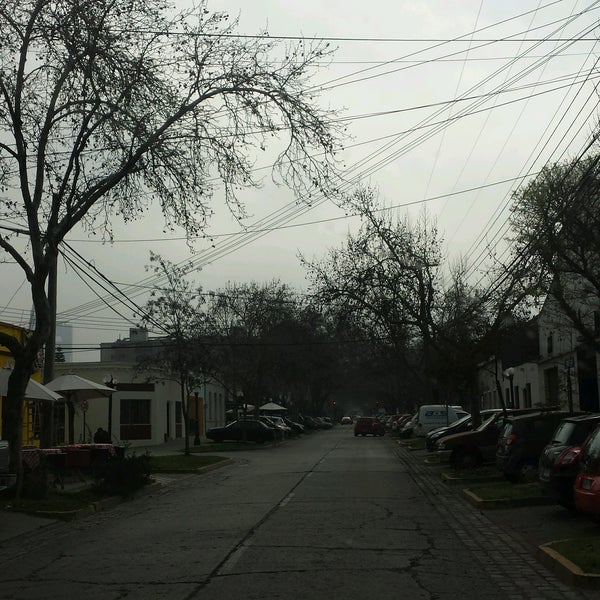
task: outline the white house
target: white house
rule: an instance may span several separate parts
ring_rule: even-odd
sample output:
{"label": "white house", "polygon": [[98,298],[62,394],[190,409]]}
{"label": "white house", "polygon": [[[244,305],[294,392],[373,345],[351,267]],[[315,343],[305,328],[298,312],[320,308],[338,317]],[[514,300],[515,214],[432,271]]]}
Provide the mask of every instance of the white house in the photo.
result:
{"label": "white house", "polygon": [[[115,391],[110,397],[91,398],[86,402],[79,402],[74,395],[75,415],[75,442],[93,440],[94,433],[100,427],[110,432],[113,442],[126,442],[134,447],[160,444],[169,439],[183,438],[185,434],[180,386],[174,381],[164,380],[156,382],[137,372],[135,354],[138,349],[148,342],[144,330],[136,329],[132,339],[119,341],[112,344],[102,344],[101,362],[59,363],[55,364],[55,376],[74,374],[96,382],[114,387]],[[209,427],[225,425],[226,390],[220,383],[209,380],[195,388],[185,402],[189,404],[190,429],[188,435],[203,434]],[[67,441],[65,434],[59,432],[59,441]],[[121,360],[113,360],[113,354],[117,354]],[[66,413],[64,419],[59,419],[66,424]]]}
{"label": "white house", "polygon": [[[512,338],[500,354],[479,365],[478,382],[482,409],[501,406],[496,383],[497,377],[507,406],[521,407],[540,406],[558,406],[565,410],[600,412],[599,395],[599,362],[596,350],[587,345],[552,295],[548,295],[540,312],[535,321],[537,328],[537,348],[535,357],[515,354],[523,342]],[[568,289],[567,299],[587,327],[600,333],[600,303],[594,294],[587,293],[582,281],[570,275],[563,283]]]}

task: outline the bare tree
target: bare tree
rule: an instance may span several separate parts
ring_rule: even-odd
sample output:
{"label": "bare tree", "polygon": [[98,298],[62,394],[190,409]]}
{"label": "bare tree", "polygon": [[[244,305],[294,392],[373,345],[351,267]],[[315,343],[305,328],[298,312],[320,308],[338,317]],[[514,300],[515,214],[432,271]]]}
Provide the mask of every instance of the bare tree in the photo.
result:
{"label": "bare tree", "polygon": [[115,212],[127,221],[135,218],[154,200],[160,204],[167,228],[178,224],[189,234],[201,231],[212,209],[210,201],[218,181],[223,184],[226,203],[237,218],[245,211],[236,194],[240,188],[259,184],[252,172],[255,152],[266,149],[271,141],[275,142],[274,179],[292,187],[299,194],[326,193],[333,187],[337,131],[330,112],[319,109],[308,75],[330,53],[326,45],[303,43],[281,47],[265,35],[252,38],[235,35],[235,25],[223,14],[209,12],[204,1],[189,11],[172,16],[162,0],[114,0],[108,3],[91,0],[5,0],[0,8],[0,191],[2,195],[0,247],[23,271],[30,286],[36,318],[35,328],[24,344],[9,336],[0,335],[0,342],[14,355],[15,365],[9,384],[3,431],[10,444],[12,470],[19,465],[23,395],[35,361],[52,330],[53,307],[46,288],[61,243],[77,224],[111,237],[111,218]]}
{"label": "bare tree", "polygon": [[323,302],[335,303],[348,313],[392,367],[404,377],[403,390],[410,390],[412,398],[397,398],[388,402],[409,407],[418,401],[431,401],[436,397],[447,402],[453,400],[468,404],[476,411],[478,401],[474,388],[477,363],[490,354],[507,322],[506,315],[520,316],[518,310],[529,293],[520,272],[500,266],[489,273],[489,280],[469,284],[467,266],[461,263],[449,269],[445,265],[441,247],[441,238],[435,226],[425,215],[414,224],[381,215],[373,190],[359,190],[351,200],[351,205],[363,218],[363,226],[357,234],[350,236],[343,247],[332,249],[324,260],[311,263],[305,262],[315,295]]}
{"label": "bare tree", "polygon": [[244,396],[244,403],[256,404],[272,393],[273,377],[275,368],[285,350],[281,343],[280,328],[293,321],[296,310],[296,298],[291,288],[277,280],[261,285],[257,283],[243,284],[230,284],[224,288],[211,293],[208,303],[207,312],[213,333],[212,340],[219,340],[218,350],[225,380],[229,382],[228,387]]}
{"label": "bare tree", "polygon": [[585,158],[547,166],[536,178],[514,194],[512,222],[513,233],[514,263],[526,263],[532,278],[538,280],[537,297],[543,299],[550,293],[562,315],[557,317],[576,329],[589,346],[599,352],[598,326],[600,311],[600,153]]}
{"label": "bare tree", "polygon": [[[429,367],[433,336],[434,313],[436,298],[435,292],[439,285],[441,258],[441,245],[435,226],[424,217],[418,225],[413,225],[406,219],[396,221],[378,212],[376,194],[372,189],[358,191],[349,201],[351,207],[363,217],[363,226],[357,235],[349,236],[343,248],[331,249],[325,260],[305,264],[318,297],[322,302],[337,303],[345,307],[346,312],[360,315],[364,330],[370,332],[374,341],[380,339],[396,347],[413,376],[421,379],[421,389],[427,399],[432,393]],[[418,343],[420,347],[419,364],[408,362],[418,354],[410,351]]]}
{"label": "bare tree", "polygon": [[205,382],[208,374],[204,368],[203,349],[200,342],[206,330],[206,319],[202,307],[204,300],[201,288],[197,288],[186,278],[186,266],[178,266],[152,253],[149,268],[159,280],[166,282],[160,288],[153,291],[142,316],[142,326],[158,328],[163,335],[156,341],[151,352],[145,352],[138,362],[137,369],[150,379],[157,381],[170,380],[176,382],[180,389],[180,399],[184,421],[185,433],[185,453],[189,455],[189,427],[190,417],[188,400],[194,390]]}

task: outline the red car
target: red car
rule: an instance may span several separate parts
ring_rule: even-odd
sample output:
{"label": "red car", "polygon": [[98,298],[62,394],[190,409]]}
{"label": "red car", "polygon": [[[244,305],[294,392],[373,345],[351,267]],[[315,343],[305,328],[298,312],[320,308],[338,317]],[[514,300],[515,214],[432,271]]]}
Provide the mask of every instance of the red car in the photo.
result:
{"label": "red car", "polygon": [[582,448],[579,460],[580,462],[580,471],[576,479],[574,487],[574,499],[576,508],[584,513],[589,514],[595,517],[600,517],[600,426],[589,437]]}
{"label": "red car", "polygon": [[360,435],[365,436],[367,435],[382,436],[385,434],[385,429],[382,423],[381,423],[376,419],[372,417],[360,417],[356,422],[354,426],[354,435],[356,436]]}

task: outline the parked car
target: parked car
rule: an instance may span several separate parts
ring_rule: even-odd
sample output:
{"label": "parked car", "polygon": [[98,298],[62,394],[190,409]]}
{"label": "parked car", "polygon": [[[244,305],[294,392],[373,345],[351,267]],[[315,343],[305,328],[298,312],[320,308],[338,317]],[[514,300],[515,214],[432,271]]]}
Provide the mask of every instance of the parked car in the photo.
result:
{"label": "parked car", "polygon": [[353,422],[352,418],[349,416],[343,416],[340,421],[340,422],[342,425],[347,424],[352,424]]}
{"label": "parked car", "polygon": [[498,437],[496,452],[496,464],[507,480],[514,482],[523,481],[532,481],[538,478],[538,466],[541,453],[552,437],[553,433],[561,421],[570,415],[565,411],[544,411],[521,415],[510,415],[506,419]]}
{"label": "parked car", "polygon": [[399,432],[403,425],[412,418],[413,414],[398,414],[396,415],[392,415],[389,422],[388,427],[390,428],[391,432],[395,434]]}
{"label": "parked car", "polygon": [[600,422],[600,414],[590,414],[588,415],[570,416],[562,420],[554,432],[550,441],[543,450],[539,459],[538,472],[539,481],[546,493],[560,504],[571,509],[574,505],[574,497],[573,488],[579,470],[581,447],[585,440],[595,429]]}
{"label": "parked car", "polygon": [[354,426],[354,435],[356,436],[360,435],[365,436],[367,435],[382,436],[385,434],[385,428],[378,420],[373,417],[360,417],[357,421]]}
{"label": "parked car", "polygon": [[281,416],[269,415],[268,418],[270,421],[272,423],[282,431],[284,437],[290,437],[292,433],[292,430],[283,419]]}
{"label": "parked car", "polygon": [[[477,429],[447,436],[438,441],[436,445],[436,454],[442,462],[449,462],[455,468],[467,468],[474,467],[480,464],[494,462],[498,437],[504,421],[504,412],[500,411],[489,416]],[[507,415],[516,414],[525,414],[529,412],[539,411],[539,409],[506,409]]]}
{"label": "parked car", "polygon": [[[425,436],[426,443],[426,447],[429,452],[434,452],[436,449],[436,445],[442,438],[459,433],[470,431],[473,429],[473,417],[469,414],[450,425],[446,427],[442,427],[431,431]],[[482,423],[493,414],[501,412],[501,409],[486,409],[479,412]]]}
{"label": "parked car", "polygon": [[580,464],[580,471],[576,479],[574,486],[574,502],[577,509],[596,518],[600,518],[600,425],[590,434],[582,448],[579,460]]}
{"label": "parked car", "polygon": [[415,436],[423,437],[431,430],[444,426],[448,426],[464,416],[469,414],[461,408],[448,405],[424,405],[419,408],[416,421],[413,432]]}
{"label": "parked car", "polygon": [[268,426],[259,420],[249,419],[234,421],[223,427],[214,427],[206,431],[206,437],[216,442],[229,441],[252,441],[258,443],[262,443],[276,439],[275,429]]}
{"label": "parked car", "polygon": [[405,421],[399,429],[399,436],[404,438],[412,436],[414,432],[414,428],[416,424],[418,417],[418,413],[415,413],[414,415]]}
{"label": "parked car", "polygon": [[331,429],[333,426],[331,420],[325,417],[314,417],[315,421],[317,422],[320,429]]}
{"label": "parked car", "polygon": [[291,429],[293,434],[301,434],[305,432],[305,427],[301,424],[289,418],[290,417],[282,417],[282,418],[286,424]]}

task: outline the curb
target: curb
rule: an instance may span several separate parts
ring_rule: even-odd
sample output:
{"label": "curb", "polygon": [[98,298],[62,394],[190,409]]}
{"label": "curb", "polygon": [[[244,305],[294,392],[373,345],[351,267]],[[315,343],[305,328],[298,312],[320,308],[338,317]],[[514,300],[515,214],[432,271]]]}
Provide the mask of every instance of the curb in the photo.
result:
{"label": "curb", "polygon": [[482,477],[478,478],[474,477],[471,478],[467,477],[459,477],[451,475],[445,472],[441,473],[441,478],[443,482],[449,485],[469,484],[480,483],[495,483],[499,482],[504,481],[504,478],[500,476],[496,477],[497,476]]}
{"label": "curb", "polygon": [[553,504],[554,502],[546,496],[535,496],[516,499],[517,498],[502,498],[486,500],[479,497],[476,493],[466,487],[462,491],[470,503],[474,506],[481,509],[492,509],[509,508]]}
{"label": "curb", "polygon": [[584,588],[600,590],[600,575],[598,574],[584,572],[576,565],[550,547],[558,541],[549,542],[538,547],[538,557],[541,563],[551,570],[566,583]]}
{"label": "curb", "polygon": [[219,461],[205,466],[191,469],[157,469],[154,471],[155,473],[174,474],[198,474],[200,475],[224,467],[233,462],[233,458],[227,457]]}

